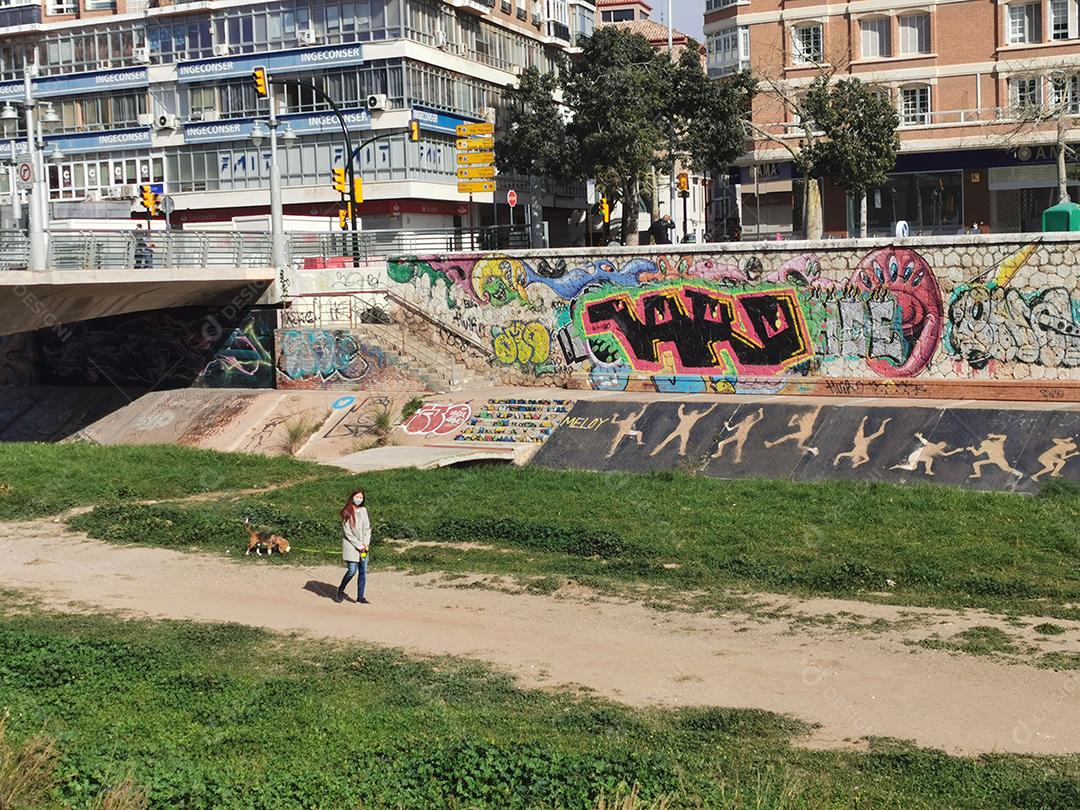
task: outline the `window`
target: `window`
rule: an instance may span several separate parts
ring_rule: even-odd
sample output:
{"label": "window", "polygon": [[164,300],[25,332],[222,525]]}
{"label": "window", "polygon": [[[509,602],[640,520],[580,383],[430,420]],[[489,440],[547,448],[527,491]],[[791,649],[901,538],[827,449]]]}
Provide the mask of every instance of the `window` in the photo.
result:
{"label": "window", "polygon": [[900,53],[905,54],[921,54],[930,53],[930,14],[914,14],[899,17],[900,41]]}
{"label": "window", "polygon": [[602,20],[607,23],[616,22],[634,21],[634,11],[630,9],[623,10],[607,11],[602,12]]}
{"label": "window", "polygon": [[1041,80],[1037,77],[1025,77],[1008,79],[1008,86],[1010,107],[1014,110],[1027,112],[1038,108],[1040,104],[1041,88]]}
{"label": "window", "polygon": [[1007,40],[1010,44],[1042,42],[1042,36],[1041,3],[1030,3],[1022,5],[1017,4],[1008,6],[1008,25]]}
{"label": "window", "polygon": [[883,17],[860,21],[862,46],[861,44],[862,58],[885,57],[891,56],[891,18]]}
{"label": "window", "polygon": [[748,67],[750,56],[750,43],[748,27],[742,26],[728,29],[720,32],[711,37],[708,47],[708,67],[712,75],[726,75]]}
{"label": "window", "polygon": [[49,0],[47,11],[48,15],[65,15],[78,13],[78,4],[77,0]]}
{"label": "window", "polygon": [[1066,76],[1058,74],[1052,77],[1051,82],[1053,104],[1057,113],[1063,111],[1070,115],[1080,115],[1080,75]]}
{"label": "window", "polygon": [[925,86],[905,88],[901,89],[901,124],[905,126],[913,126],[926,125],[930,123],[930,88]]}
{"label": "window", "polygon": [[818,24],[793,27],[792,31],[793,45],[793,61],[797,64],[819,63],[823,61],[823,45],[822,26]]}
{"label": "window", "polygon": [[1051,39],[1056,40],[1064,40],[1069,38],[1069,12],[1070,0],[1051,0],[1050,4],[1051,24]]}

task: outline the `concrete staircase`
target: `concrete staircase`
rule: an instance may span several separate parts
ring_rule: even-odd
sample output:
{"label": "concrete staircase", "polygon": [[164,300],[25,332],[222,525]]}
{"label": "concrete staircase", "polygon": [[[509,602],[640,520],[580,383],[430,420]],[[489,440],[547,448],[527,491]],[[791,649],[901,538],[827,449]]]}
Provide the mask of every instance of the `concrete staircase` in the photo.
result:
{"label": "concrete staircase", "polygon": [[546,441],[567,416],[573,404],[572,400],[526,399],[492,399],[477,413],[455,438],[456,442],[540,444]]}
{"label": "concrete staircase", "polygon": [[450,354],[411,334],[399,324],[364,324],[356,330],[364,341],[378,348],[383,354],[388,364],[397,368],[404,374],[419,381],[426,392],[442,392],[454,390],[469,382],[469,378],[462,375],[467,370],[456,363]]}

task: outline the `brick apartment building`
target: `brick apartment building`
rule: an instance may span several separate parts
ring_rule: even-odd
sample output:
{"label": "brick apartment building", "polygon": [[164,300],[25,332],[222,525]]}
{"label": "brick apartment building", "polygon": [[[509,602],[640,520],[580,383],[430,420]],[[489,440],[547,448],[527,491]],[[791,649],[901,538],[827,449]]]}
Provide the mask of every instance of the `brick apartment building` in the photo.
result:
{"label": "brick apartment building", "polygon": [[[847,4],[805,0],[706,0],[705,21],[709,70],[715,77],[746,68],[796,91],[825,70],[862,79],[893,99],[900,117],[901,155],[887,185],[870,193],[867,212],[871,232],[891,232],[897,220],[906,220],[914,233],[951,233],[979,221],[997,233],[1038,229],[1041,210],[1057,201],[1056,145],[1059,125],[1067,143],[1080,136],[1074,129],[1080,107],[1080,27],[1077,0],[1010,2],[983,0],[859,0]],[[759,138],[740,164],[741,215],[745,234],[767,236],[799,230],[802,180],[793,176],[790,155],[777,141],[797,143],[801,129],[793,114],[766,93],[756,99],[753,119],[775,138]],[[822,187],[825,233],[838,235],[852,232],[856,219],[854,205],[826,178]]]}

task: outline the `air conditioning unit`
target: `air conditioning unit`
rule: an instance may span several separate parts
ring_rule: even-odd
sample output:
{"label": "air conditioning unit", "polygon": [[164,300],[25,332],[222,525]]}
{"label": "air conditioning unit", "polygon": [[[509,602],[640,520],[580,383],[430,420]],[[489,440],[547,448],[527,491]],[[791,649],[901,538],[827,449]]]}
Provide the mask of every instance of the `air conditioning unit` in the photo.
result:
{"label": "air conditioning unit", "polygon": [[435,39],[435,43],[437,48],[445,50],[449,44],[447,35],[442,29],[436,30]]}
{"label": "air conditioning unit", "polygon": [[319,35],[314,29],[310,28],[306,29],[297,30],[297,40],[299,45],[306,46],[317,44],[319,40]]}
{"label": "air conditioning unit", "polygon": [[514,76],[520,76],[523,74],[524,68],[520,65],[511,65],[511,71]]}
{"label": "air conditioning unit", "polygon": [[388,103],[387,94],[372,94],[367,97],[366,107],[368,111],[383,111],[387,109]]}
{"label": "air conditioning unit", "polygon": [[121,199],[125,196],[123,193],[123,188],[116,186],[113,186],[103,189],[103,195],[104,199]]}
{"label": "air conditioning unit", "polygon": [[85,196],[85,200],[89,202],[94,202],[102,200],[102,192],[97,189],[87,189]]}
{"label": "air conditioning unit", "polygon": [[136,63],[143,64],[149,64],[150,60],[150,51],[149,47],[134,47],[132,53],[133,59]]}
{"label": "air conditioning unit", "polygon": [[541,27],[543,23],[543,18],[541,14],[535,13],[532,16],[532,24],[537,27]]}
{"label": "air conditioning unit", "polygon": [[99,69],[112,69],[112,62],[109,60],[102,60],[99,64]]}
{"label": "air conditioning unit", "polygon": [[154,122],[156,117],[151,113],[140,113],[137,118],[138,124],[142,126],[150,127]]}
{"label": "air conditioning unit", "polygon": [[177,116],[170,114],[159,114],[153,123],[156,130],[172,130],[177,128],[178,124]]}
{"label": "air conditioning unit", "polygon": [[229,45],[226,43],[217,43],[213,45],[213,55],[217,57],[229,56]]}

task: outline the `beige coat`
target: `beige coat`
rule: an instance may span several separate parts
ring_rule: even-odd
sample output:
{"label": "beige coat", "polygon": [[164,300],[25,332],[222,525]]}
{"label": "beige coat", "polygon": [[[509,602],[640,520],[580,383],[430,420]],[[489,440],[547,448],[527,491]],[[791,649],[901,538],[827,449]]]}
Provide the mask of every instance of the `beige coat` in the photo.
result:
{"label": "beige coat", "polygon": [[355,523],[343,521],[342,555],[345,562],[360,562],[360,551],[367,551],[371,538],[371,527],[369,517],[365,507],[357,507],[355,514]]}

